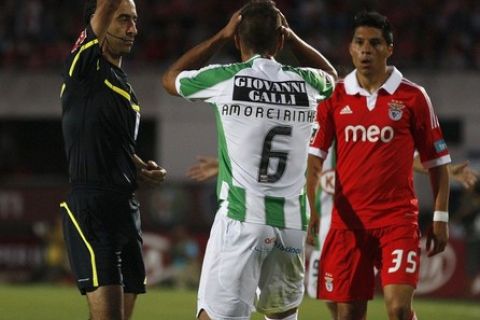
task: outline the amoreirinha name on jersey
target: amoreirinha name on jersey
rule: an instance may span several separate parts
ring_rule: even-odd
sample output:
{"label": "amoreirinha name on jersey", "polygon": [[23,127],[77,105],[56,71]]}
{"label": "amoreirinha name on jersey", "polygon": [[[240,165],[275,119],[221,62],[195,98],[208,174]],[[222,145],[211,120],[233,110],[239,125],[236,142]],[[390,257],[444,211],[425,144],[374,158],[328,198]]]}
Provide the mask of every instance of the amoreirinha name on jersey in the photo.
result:
{"label": "amoreirinha name on jersey", "polygon": [[224,104],[221,109],[221,114],[224,116],[238,116],[258,118],[264,118],[268,119],[281,121],[286,122],[290,122],[313,123],[315,119],[316,115],[316,110],[294,110],[286,108],[279,108],[260,106],[251,106],[240,104],[231,104],[233,105]]}

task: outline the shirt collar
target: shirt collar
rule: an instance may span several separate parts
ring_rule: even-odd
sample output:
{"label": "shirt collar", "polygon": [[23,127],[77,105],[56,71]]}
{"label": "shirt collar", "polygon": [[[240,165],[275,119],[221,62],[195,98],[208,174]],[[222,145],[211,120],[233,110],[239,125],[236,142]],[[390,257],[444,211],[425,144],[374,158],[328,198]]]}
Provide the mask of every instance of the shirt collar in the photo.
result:
{"label": "shirt collar", "polygon": [[[350,95],[360,94],[365,95],[371,95],[359,85],[356,75],[357,70],[355,69],[345,77],[344,82],[345,89],[347,94]],[[386,91],[391,95],[394,93],[401,83],[403,76],[402,74],[395,66],[389,67],[392,71],[391,74],[387,80],[379,89],[383,88]]]}
{"label": "shirt collar", "polygon": [[255,54],[252,56],[247,60],[245,61],[250,61],[254,59],[260,58],[270,60],[275,60],[274,56],[263,56],[260,54]]}
{"label": "shirt collar", "polygon": [[259,54],[256,54],[250,57],[250,58],[245,61],[246,62],[248,62],[258,58],[261,57]]}

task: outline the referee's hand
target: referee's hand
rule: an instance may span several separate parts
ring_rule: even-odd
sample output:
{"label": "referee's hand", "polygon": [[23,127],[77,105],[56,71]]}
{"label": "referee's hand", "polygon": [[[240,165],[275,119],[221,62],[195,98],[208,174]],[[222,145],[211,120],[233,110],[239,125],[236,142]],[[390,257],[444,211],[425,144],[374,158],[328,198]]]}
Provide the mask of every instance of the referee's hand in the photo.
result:
{"label": "referee's hand", "polygon": [[137,169],[138,176],[140,181],[147,183],[149,185],[154,186],[158,185],[165,180],[166,174],[166,170],[158,165],[155,161],[150,160],[145,163],[141,158],[134,154],[132,157]]}

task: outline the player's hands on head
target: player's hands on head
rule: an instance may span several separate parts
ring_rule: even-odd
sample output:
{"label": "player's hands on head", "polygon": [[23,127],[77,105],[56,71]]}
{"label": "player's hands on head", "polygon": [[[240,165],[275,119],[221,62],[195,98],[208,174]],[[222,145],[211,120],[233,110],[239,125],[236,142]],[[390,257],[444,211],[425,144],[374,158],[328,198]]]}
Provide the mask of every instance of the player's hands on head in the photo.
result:
{"label": "player's hands on head", "polygon": [[281,31],[284,36],[285,41],[287,41],[291,39],[293,34],[293,30],[290,27],[286,18],[283,13],[279,10],[278,9],[278,13],[280,16],[282,25],[281,26]]}
{"label": "player's hands on head", "polygon": [[227,25],[223,28],[221,32],[223,37],[226,39],[233,39],[233,38],[236,33],[239,24],[242,18],[240,9],[239,11],[238,9],[231,17]]}
{"label": "player's hands on head", "polygon": [[279,10],[278,11],[278,12],[280,16],[282,24],[282,26],[286,28],[290,28],[289,24],[286,18],[283,13]]}
{"label": "player's hands on head", "polygon": [[186,175],[193,180],[200,182],[207,180],[214,177],[218,174],[218,161],[216,157],[206,156],[198,156],[195,164],[188,168]]}
{"label": "player's hands on head", "polygon": [[434,221],[433,224],[427,231],[426,238],[427,236],[426,247],[428,258],[444,251],[448,242],[449,236],[448,222]]}
{"label": "player's hands on head", "polygon": [[150,160],[145,162],[139,157],[135,153],[132,157],[137,168],[137,172],[139,180],[140,181],[152,186],[158,185],[165,180],[166,174],[166,170],[158,165],[155,161]]}
{"label": "player's hands on head", "polygon": [[457,164],[451,164],[449,168],[450,170],[450,174],[452,179],[457,181],[461,183],[466,189],[470,189],[474,186],[478,179],[479,173],[475,170],[469,167],[469,161],[465,161]]}

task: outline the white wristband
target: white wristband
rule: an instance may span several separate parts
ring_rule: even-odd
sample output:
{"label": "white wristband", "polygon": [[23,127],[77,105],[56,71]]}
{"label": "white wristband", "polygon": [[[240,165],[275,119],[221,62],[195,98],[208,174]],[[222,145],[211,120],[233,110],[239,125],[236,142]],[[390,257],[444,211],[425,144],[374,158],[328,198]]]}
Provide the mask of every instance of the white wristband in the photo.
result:
{"label": "white wristband", "polygon": [[449,220],[449,215],[448,211],[434,211],[433,217],[433,221],[446,222],[450,221]]}

